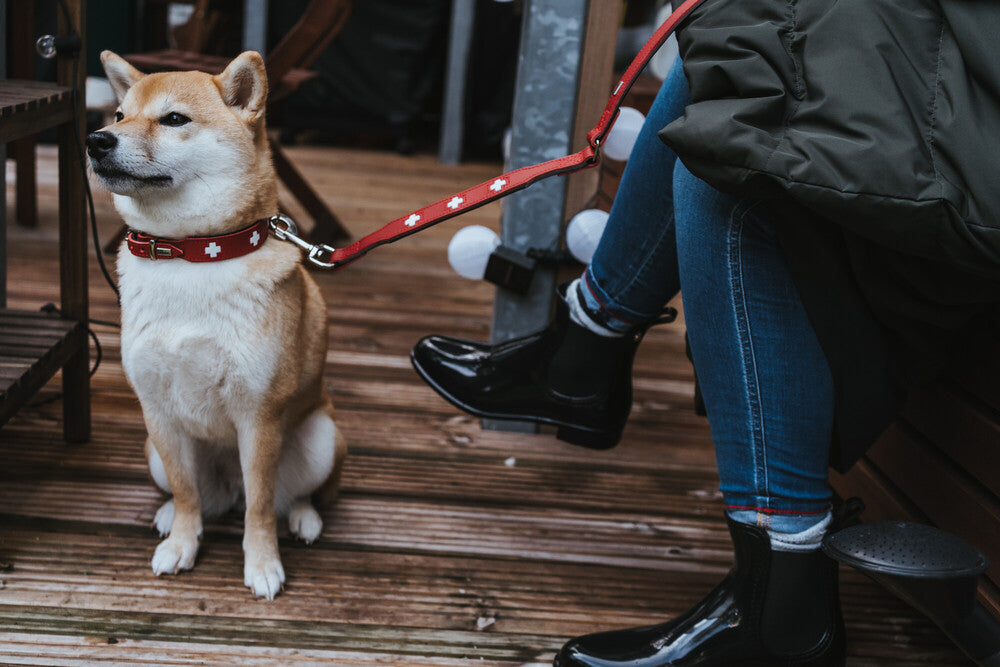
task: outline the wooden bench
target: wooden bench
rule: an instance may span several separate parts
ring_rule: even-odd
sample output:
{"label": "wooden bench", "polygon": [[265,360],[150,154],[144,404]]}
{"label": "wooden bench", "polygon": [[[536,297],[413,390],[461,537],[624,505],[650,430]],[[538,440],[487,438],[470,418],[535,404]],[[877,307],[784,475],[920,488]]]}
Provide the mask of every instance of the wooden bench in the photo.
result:
{"label": "wooden bench", "polygon": [[932,524],[973,544],[989,558],[991,564],[979,587],[980,599],[993,615],[1000,619],[1000,345],[999,326],[984,327],[964,338],[958,360],[947,374],[932,385],[914,392],[900,417],[858,463],[844,476],[831,471],[831,484],[841,497],[859,496],[866,502],[865,520],[909,520]]}

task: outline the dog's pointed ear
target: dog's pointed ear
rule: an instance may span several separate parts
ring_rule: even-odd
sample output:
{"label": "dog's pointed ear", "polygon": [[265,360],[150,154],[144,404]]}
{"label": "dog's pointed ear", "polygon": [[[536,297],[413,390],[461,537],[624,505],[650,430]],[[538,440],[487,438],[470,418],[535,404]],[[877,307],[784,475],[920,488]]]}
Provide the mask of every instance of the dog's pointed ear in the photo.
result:
{"label": "dog's pointed ear", "polygon": [[246,51],[235,58],[222,73],[213,78],[220,91],[223,101],[249,123],[255,122],[263,116],[267,97],[267,80],[266,71],[262,57],[256,51]]}
{"label": "dog's pointed ear", "polygon": [[109,50],[104,50],[100,56],[105,72],[119,102],[121,102],[130,88],[146,75],[135,68],[122,58]]}

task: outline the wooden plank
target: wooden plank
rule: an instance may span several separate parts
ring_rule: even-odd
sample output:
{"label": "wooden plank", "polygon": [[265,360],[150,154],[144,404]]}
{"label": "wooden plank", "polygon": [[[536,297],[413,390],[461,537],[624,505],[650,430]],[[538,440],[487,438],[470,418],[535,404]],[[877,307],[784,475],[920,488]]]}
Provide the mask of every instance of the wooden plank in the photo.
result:
{"label": "wooden plank", "polygon": [[842,499],[856,497],[865,501],[866,507],[862,518],[866,521],[913,521],[923,523],[929,522],[925,515],[867,458],[863,458],[847,473],[843,475],[834,470],[830,471],[830,484]]}
{"label": "wooden plank", "polygon": [[[451,503],[474,502],[497,507],[511,506],[603,512],[649,514],[651,506],[667,516],[678,506],[687,506],[692,513],[713,516],[718,513],[717,477],[714,470],[699,471],[678,467],[673,470],[644,470],[633,467],[583,463],[573,466],[573,474],[563,479],[553,479],[551,460],[524,458],[508,464],[503,456],[466,454],[405,456],[391,449],[377,450],[355,447],[344,471],[342,487],[345,493],[366,493],[374,496],[422,498]],[[87,462],[61,460],[59,479],[85,479],[96,471],[113,472],[124,481],[144,483],[148,476],[140,446],[142,438],[126,445],[133,455],[110,460],[112,448],[102,446],[101,459]],[[51,466],[51,455],[58,452],[59,442],[50,447],[40,446],[37,452],[23,457],[0,473],[0,479],[6,483],[37,476],[40,471]],[[587,495],[578,494],[580,480],[585,480],[589,488]]]}
{"label": "wooden plank", "polygon": [[[235,647],[217,644],[183,641],[153,641],[146,639],[101,638],[57,635],[36,635],[24,633],[0,633],[0,656],[7,665],[36,665],[39,656],[44,654],[47,666],[105,663],[139,665],[238,665],[251,667],[265,665],[333,665],[347,667],[377,664],[386,667],[418,665],[467,665],[477,657],[475,652],[459,657],[401,655],[373,650],[346,650],[334,648],[281,648],[262,646]],[[481,657],[475,664],[489,666],[532,664],[517,658],[491,658],[487,660]]]}
{"label": "wooden plank", "polygon": [[67,87],[41,82],[0,79],[0,144],[7,143],[62,124],[72,117],[71,93]]}
{"label": "wooden plank", "polygon": [[[510,635],[524,633],[561,637],[584,625],[637,626],[652,617],[675,615],[704,595],[711,585],[705,577],[691,577],[671,585],[653,572],[594,565],[541,563],[529,560],[496,558],[474,559],[441,555],[408,554],[341,548],[325,543],[310,547],[297,543],[282,544],[282,555],[288,576],[285,593],[274,605],[252,605],[241,580],[241,548],[238,536],[207,540],[194,570],[176,577],[155,577],[148,564],[157,540],[150,532],[93,531],[84,525],[42,523],[25,530],[4,524],[16,559],[4,577],[3,605],[71,606],[78,609],[228,617],[306,622],[318,619],[348,619],[360,626],[407,626],[441,630],[476,630],[486,618],[490,632]],[[848,590],[847,600],[857,601],[863,590]],[[364,602],[395,599],[395,605]]]}
{"label": "wooden plank", "polygon": [[954,387],[943,383],[933,385],[913,394],[904,413],[908,422],[958,466],[975,478],[996,496],[1000,496],[1000,426],[991,414],[977,408],[975,402]]}
{"label": "wooden plank", "polygon": [[23,321],[32,320],[39,325],[27,330],[36,332],[34,337],[24,340],[21,333],[10,336],[5,335],[0,323],[0,361],[4,369],[4,377],[0,389],[0,424],[5,422],[58,371],[65,362],[87,346],[86,330],[79,323],[40,313],[35,313],[30,317],[24,313]]}
{"label": "wooden plank", "polygon": [[58,607],[24,607],[0,605],[0,627],[8,628],[8,632],[49,634],[45,631],[57,627],[61,636],[69,633],[90,636],[137,639],[155,635],[162,640],[212,644],[228,643],[238,646],[273,646],[311,652],[335,649],[346,651],[387,653],[402,656],[410,654],[458,659],[495,658],[531,662],[556,651],[550,640],[537,649],[538,637],[499,637],[485,633],[431,631],[419,629],[366,627],[355,624],[332,624],[316,620],[307,624],[263,619],[249,625],[243,617],[214,617],[170,615],[150,613],[133,613],[124,616],[106,612],[89,612]]}
{"label": "wooden plank", "polygon": [[[714,475],[715,465],[709,436],[705,433],[703,420],[659,422],[643,426],[630,423],[623,443],[618,449],[602,452],[584,451],[556,440],[551,434],[527,438],[480,429],[477,421],[467,415],[393,414],[383,410],[339,409],[336,416],[338,425],[351,447],[350,467],[356,457],[382,458],[391,466],[393,457],[428,459],[446,462],[490,462],[517,467],[547,465],[608,474],[636,470],[654,477],[662,472],[669,476],[687,473],[695,476]],[[66,450],[57,428],[57,412],[54,406],[38,411],[27,411],[7,427],[10,439],[0,439],[0,460],[16,461],[25,467],[55,465],[78,470],[98,470],[145,475],[146,464],[141,446],[145,439],[145,428],[136,408],[123,412],[122,406],[135,406],[135,399],[128,390],[115,391],[101,382],[95,395],[95,437],[90,448]],[[664,456],[664,447],[658,438],[665,428],[671,431],[670,456]],[[718,497],[714,488],[702,494],[707,498]],[[627,495],[629,489],[623,488],[620,494]]]}
{"label": "wooden plank", "polygon": [[[426,498],[360,496],[345,492],[341,500],[321,513],[327,520],[326,539],[344,545],[382,550],[488,557],[526,558],[549,562],[589,563],[677,572],[705,572],[705,556],[729,552],[729,545],[693,546],[718,532],[720,513],[716,502],[639,514],[549,509],[542,513],[536,508],[452,503]],[[6,495],[0,499],[0,514],[32,517],[39,520],[78,521],[147,529],[163,500],[150,483],[108,477],[50,478],[43,474],[5,480]],[[213,524],[207,531],[236,534],[240,525],[228,519]],[[581,530],[586,530],[588,540],[580,541]]]}
{"label": "wooden plank", "polygon": [[996,326],[979,326],[968,334],[956,351],[957,359],[951,371],[959,384],[972,395],[981,400],[994,411],[1000,414],[1000,383],[996,382],[1000,374],[1000,332]]}
{"label": "wooden plank", "polygon": [[[486,637],[504,636],[515,647],[518,635],[529,635],[532,650],[590,627],[624,627],[679,613],[707,592],[708,580],[696,577],[674,582],[650,572],[575,565],[539,567],[537,563],[496,559],[476,560],[342,550],[332,551],[296,545],[282,549],[290,577],[286,594],[272,604],[249,604],[239,581],[239,544],[236,538],[208,547],[195,570],[180,577],[154,578],[146,562],[156,540],[124,534],[78,532],[65,528],[54,531],[5,527],[12,550],[19,555],[12,570],[4,574],[5,586],[0,612],[0,631],[16,631],[4,610],[46,607],[70,608],[85,616],[112,611],[116,624],[92,634],[122,640],[137,634],[129,628],[148,613],[178,625],[184,619],[211,627],[213,617],[243,617],[245,625],[269,632],[268,645],[279,646],[296,641],[291,635],[303,625],[343,625],[334,619],[349,617],[360,638],[366,629],[411,627],[457,634],[475,632],[484,619],[491,620]],[[872,595],[870,582],[846,571],[842,599],[849,612],[849,624],[863,647],[870,641],[865,637],[889,632],[905,638],[912,653],[943,653],[923,631],[929,627],[927,620],[909,617],[900,603],[884,592]],[[220,632],[214,642],[229,647],[246,645],[245,639]],[[164,640],[175,638],[169,628],[142,634],[142,638]],[[67,633],[65,618],[56,618],[50,631]],[[365,604],[365,599],[394,601],[394,605]],[[852,610],[870,612],[872,621]]]}
{"label": "wooden plank", "polygon": [[[443,251],[456,226],[443,225],[374,253],[345,272],[316,275],[330,307],[331,345],[325,380],[337,395],[337,422],[351,446],[342,501],[322,510],[327,529],[317,544],[308,547],[282,536],[280,547],[289,578],[287,590],[273,603],[252,602],[241,581],[240,518],[234,515],[209,524],[196,569],[177,577],[154,578],[148,564],[158,539],[147,525],[161,498],[145,475],[141,410],[122,373],[116,330],[95,326],[107,354],[94,380],[94,435],[87,447],[65,447],[59,403],[23,410],[0,431],[0,561],[13,569],[0,569],[0,663],[72,664],[102,660],[141,664],[201,663],[228,664],[547,664],[562,641],[582,633],[666,620],[688,608],[716,584],[732,558],[714,475],[714,456],[707,424],[690,409],[691,369],[683,357],[682,326],[659,327],[648,335],[636,361],[636,408],[621,446],[608,452],[585,451],[557,441],[550,432],[534,436],[483,431],[473,419],[436,400],[407,367],[408,348],[423,334],[457,332],[484,339],[490,316],[490,287],[453,277]],[[430,155],[407,158],[368,151],[295,147],[288,154],[341,210],[357,212],[359,231],[496,173],[497,165],[441,166]],[[966,661],[930,623],[856,572],[844,570],[841,591],[849,633],[849,665],[966,665]],[[39,229],[13,229],[11,304],[31,311],[52,297],[57,264],[55,150],[41,146]],[[92,265],[90,292],[95,317],[118,318],[113,297]],[[102,236],[111,235],[120,224],[106,192],[95,192]],[[58,375],[39,396],[50,397],[61,387]],[[466,221],[494,223],[475,210]],[[561,481],[574,476],[580,481],[574,493]]]}
{"label": "wooden plank", "polygon": [[[588,144],[587,135],[600,119],[605,107],[612,86],[614,60],[622,2],[591,1],[587,13],[583,47],[581,51],[580,73],[577,92],[576,112],[570,143],[572,151],[580,150]],[[599,169],[589,169],[567,175],[566,201],[563,224],[566,224],[571,217],[584,208],[597,190],[600,173]]]}
{"label": "wooden plank", "polygon": [[986,574],[996,583],[1000,578],[1000,502],[980,488],[961,470],[920,438],[897,424],[889,430],[869,452],[869,457],[897,487],[903,489],[911,501],[933,522],[972,544],[983,552],[992,563]]}

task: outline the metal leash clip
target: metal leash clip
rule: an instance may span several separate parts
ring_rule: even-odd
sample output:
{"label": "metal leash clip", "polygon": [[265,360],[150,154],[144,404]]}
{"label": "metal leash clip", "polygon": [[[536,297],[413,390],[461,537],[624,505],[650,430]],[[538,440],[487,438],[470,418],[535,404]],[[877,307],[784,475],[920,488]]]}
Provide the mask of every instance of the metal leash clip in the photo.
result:
{"label": "metal leash clip", "polygon": [[318,267],[326,269],[336,268],[339,262],[329,261],[336,249],[326,244],[313,244],[298,236],[298,229],[296,223],[290,218],[282,214],[277,214],[268,219],[268,227],[277,239],[289,242],[306,252],[309,262]]}

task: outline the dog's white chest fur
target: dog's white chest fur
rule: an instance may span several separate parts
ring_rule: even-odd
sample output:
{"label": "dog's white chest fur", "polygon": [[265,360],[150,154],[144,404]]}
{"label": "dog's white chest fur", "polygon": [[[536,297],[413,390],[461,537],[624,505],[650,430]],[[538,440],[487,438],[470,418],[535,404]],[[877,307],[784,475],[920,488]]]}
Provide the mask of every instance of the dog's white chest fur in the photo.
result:
{"label": "dog's white chest fur", "polygon": [[191,264],[181,260],[153,261],[132,256],[125,250],[119,259],[122,300],[122,365],[145,409],[160,413],[153,417],[167,419],[196,439],[235,444],[237,419],[246,419],[246,405],[257,403],[268,390],[280,352],[274,341],[260,334],[266,329],[268,286],[255,282],[242,258],[209,264]]}

